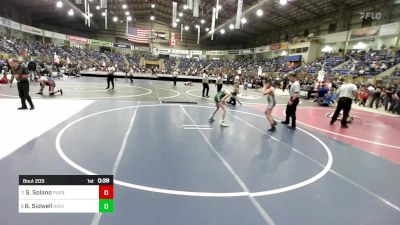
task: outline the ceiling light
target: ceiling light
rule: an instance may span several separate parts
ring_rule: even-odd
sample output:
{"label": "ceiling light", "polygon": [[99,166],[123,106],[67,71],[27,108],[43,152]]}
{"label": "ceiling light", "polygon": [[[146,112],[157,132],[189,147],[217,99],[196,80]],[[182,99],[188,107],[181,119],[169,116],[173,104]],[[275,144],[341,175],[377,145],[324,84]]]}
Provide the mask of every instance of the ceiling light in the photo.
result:
{"label": "ceiling light", "polygon": [[74,14],[74,12],[71,8],[68,12],[69,17],[70,16],[73,16]]}
{"label": "ceiling light", "polygon": [[89,17],[93,17],[93,14],[91,13],[90,12]]}
{"label": "ceiling light", "polygon": [[206,23],[205,22],[204,18],[203,20],[202,18],[200,22],[202,23],[200,24],[202,24]]}
{"label": "ceiling light", "polygon": [[151,8],[155,8],[156,5],[155,4],[151,4]]}
{"label": "ceiling light", "polygon": [[247,23],[247,19],[243,17],[241,20],[242,25],[243,24]]}
{"label": "ceiling light", "polygon": [[209,28],[205,28],[205,30],[207,33],[210,29]]}
{"label": "ceiling light", "polygon": [[180,21],[179,17],[178,19],[177,17],[176,22],[179,23]]}
{"label": "ceiling light", "polygon": [[60,8],[64,5],[63,4],[61,1],[58,1],[56,4],[57,7]]}
{"label": "ceiling light", "polygon": [[224,34],[225,32],[224,28],[223,30],[222,28],[220,31],[221,34]]}
{"label": "ceiling light", "polygon": [[98,4],[96,7],[97,10],[100,10],[100,6]]}
{"label": "ceiling light", "polygon": [[188,8],[187,4],[186,6],[185,4],[183,7],[184,10],[187,10]]}
{"label": "ceiling light", "polygon": [[132,21],[132,17],[130,16],[128,16],[127,19],[127,21]]}
{"label": "ceiling light", "polygon": [[127,7],[126,3],[125,5],[124,3],[122,6],[123,9],[126,9]]}
{"label": "ceiling light", "polygon": [[288,4],[287,3],[287,0],[280,0],[279,3],[279,4],[284,5]]}
{"label": "ceiling light", "polygon": [[118,21],[118,17],[113,17],[113,21],[116,22]]}
{"label": "ceiling light", "polygon": [[103,12],[100,14],[104,17],[106,14],[107,13]]}
{"label": "ceiling light", "polygon": [[196,28],[198,28],[199,30],[200,26],[196,24],[195,27]]}
{"label": "ceiling light", "polygon": [[220,6],[219,4],[217,7],[217,10],[221,10],[222,8],[221,4]]}
{"label": "ceiling light", "polygon": [[181,17],[183,16],[183,13],[181,12],[179,12],[178,16]]}
{"label": "ceiling light", "polygon": [[177,23],[173,23],[172,25],[173,27],[177,27]]}
{"label": "ceiling light", "polygon": [[261,16],[263,15],[263,11],[260,9],[259,8],[256,12],[256,15],[260,17]]}
{"label": "ceiling light", "polygon": [[185,26],[184,28],[186,31],[189,30],[189,26]]}
{"label": "ceiling light", "polygon": [[126,16],[130,15],[130,14],[127,10],[125,13]]}
{"label": "ceiling light", "polygon": [[156,18],[154,16],[150,16],[150,20],[154,20]]}
{"label": "ceiling light", "polygon": [[234,25],[232,24],[230,24],[229,27],[232,31],[234,29]]}

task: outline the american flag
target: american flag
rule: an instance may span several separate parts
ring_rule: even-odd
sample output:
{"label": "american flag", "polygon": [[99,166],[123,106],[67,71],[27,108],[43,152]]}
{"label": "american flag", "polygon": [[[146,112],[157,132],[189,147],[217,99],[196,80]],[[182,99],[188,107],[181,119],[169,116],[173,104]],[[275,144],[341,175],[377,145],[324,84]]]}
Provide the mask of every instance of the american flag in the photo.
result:
{"label": "american flag", "polygon": [[150,30],[143,29],[139,29],[132,27],[128,27],[127,32],[127,39],[130,41],[138,43],[149,43],[149,38]]}

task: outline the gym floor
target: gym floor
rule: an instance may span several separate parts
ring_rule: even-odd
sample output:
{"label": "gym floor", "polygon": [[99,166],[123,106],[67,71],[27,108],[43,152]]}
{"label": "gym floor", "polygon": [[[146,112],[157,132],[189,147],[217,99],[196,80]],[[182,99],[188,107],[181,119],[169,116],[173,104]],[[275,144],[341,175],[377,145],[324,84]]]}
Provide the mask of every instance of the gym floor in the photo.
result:
{"label": "gym floor", "polygon": [[[315,103],[303,99],[298,109],[298,130],[292,131],[279,124],[275,133],[267,133],[268,126],[263,114],[265,100],[258,91],[250,90],[239,98],[242,104],[229,108],[226,121],[230,127],[224,128],[219,126],[220,113],[216,114],[216,122],[209,124],[208,119],[215,106],[212,99],[217,89],[210,84],[210,99],[201,98],[201,83],[185,87],[181,81],[175,88],[169,81],[135,80],[133,84],[123,78],[118,78],[114,91],[105,91],[105,79],[81,77],[55,81],[58,87],[64,89],[64,95],[49,96],[46,88],[44,97],[35,95],[38,89],[37,83],[31,83],[31,93],[36,109],[32,111],[16,111],[20,105],[16,87],[0,86],[1,143],[0,154],[1,202],[0,225],[30,225],[34,224],[81,225],[253,225],[263,224],[292,225],[400,225],[400,161],[399,118],[356,110],[352,110],[352,115],[357,117],[347,130],[340,129],[340,122],[330,127],[328,115],[334,108],[316,107]],[[115,210],[113,214],[18,214],[18,176],[30,174],[113,174],[115,181]],[[288,95],[280,93],[277,97],[278,104],[274,111],[274,117],[278,120],[283,118]],[[198,104],[183,104],[191,101]]]}

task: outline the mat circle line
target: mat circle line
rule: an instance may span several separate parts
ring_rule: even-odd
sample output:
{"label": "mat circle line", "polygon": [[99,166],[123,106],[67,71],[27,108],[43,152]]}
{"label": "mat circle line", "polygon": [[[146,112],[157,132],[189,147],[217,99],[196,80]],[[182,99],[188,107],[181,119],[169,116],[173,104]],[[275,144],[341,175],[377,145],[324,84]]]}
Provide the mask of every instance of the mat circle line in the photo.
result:
{"label": "mat circle line", "polygon": [[[118,180],[114,180],[114,183],[118,185],[134,189],[151,192],[182,196],[205,197],[235,197],[252,196],[254,197],[271,195],[291,191],[308,185],[318,180],[327,174],[332,166],[333,162],[333,157],[330,149],[322,140],[305,130],[299,128],[297,129],[310,136],[322,145],[328,157],[328,161],[324,167],[319,173],[308,179],[298,183],[284,187],[265,191],[253,192],[201,192],[183,191],[150,187],[131,183]],[[145,105],[121,107],[102,111],[84,116],[73,121],[66,125],[57,135],[55,143],[57,152],[64,161],[74,168],[83,173],[89,175],[97,175],[93,172],[84,168],[73,161],[63,152],[61,145],[61,138],[65,131],[75,124],[81,121],[91,117],[110,112],[127,109],[151,107],[162,107],[167,105],[155,104],[157,105]],[[230,111],[264,118],[264,116],[248,112],[227,109]],[[214,107],[189,105],[185,107],[207,108],[213,109]],[[181,106],[178,104],[170,104],[167,106]]]}

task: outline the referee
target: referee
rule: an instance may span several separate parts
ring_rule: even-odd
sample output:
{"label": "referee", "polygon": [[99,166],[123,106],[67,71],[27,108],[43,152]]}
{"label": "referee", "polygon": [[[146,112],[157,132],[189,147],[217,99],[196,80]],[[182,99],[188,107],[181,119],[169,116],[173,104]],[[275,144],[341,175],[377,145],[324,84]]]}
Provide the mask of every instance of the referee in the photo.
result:
{"label": "referee", "polygon": [[30,75],[28,70],[19,60],[15,59],[9,59],[9,61],[8,62],[11,68],[12,77],[11,78],[10,87],[12,87],[12,83],[15,77],[16,81],[17,79],[17,84],[19,96],[21,100],[21,101],[22,106],[17,110],[26,110],[27,108],[26,103],[26,99],[30,105],[30,110],[34,110],[34,106],[30,96],[29,95],[29,77]]}
{"label": "referee", "polygon": [[351,111],[352,100],[356,94],[357,90],[357,86],[350,82],[348,83],[343,83],[343,85],[337,91],[339,98],[337,107],[334,113],[330,122],[331,125],[333,125],[337,119],[341,111],[343,110],[343,115],[341,121],[341,127],[344,128],[348,128],[347,123],[347,119],[349,115],[350,109]]}
{"label": "referee", "polygon": [[[289,79],[292,83],[289,90],[290,98],[286,108],[286,119],[285,121],[281,121],[282,124],[284,124],[288,125],[288,128],[294,130],[296,129],[296,114],[297,106],[299,103],[300,84],[297,80],[297,75],[292,73],[289,77]],[[292,119],[291,127],[289,124],[290,117]]]}

